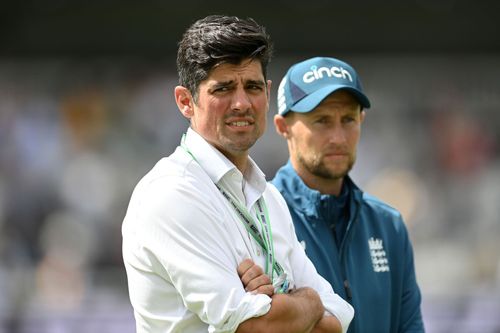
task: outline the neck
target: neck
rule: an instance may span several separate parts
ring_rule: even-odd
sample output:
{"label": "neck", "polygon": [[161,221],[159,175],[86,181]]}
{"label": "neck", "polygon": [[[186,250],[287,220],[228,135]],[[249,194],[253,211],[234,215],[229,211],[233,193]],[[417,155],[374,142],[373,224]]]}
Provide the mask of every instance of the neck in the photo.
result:
{"label": "neck", "polygon": [[240,172],[244,175],[248,165],[248,153],[242,153],[237,155],[233,155],[223,152],[222,152],[236,167]]}
{"label": "neck", "polygon": [[341,192],[343,182],[343,178],[337,179],[329,179],[317,177],[310,177],[307,179],[301,176],[304,182],[309,188],[314,189],[318,191],[322,194],[326,194],[330,195],[339,196]]}

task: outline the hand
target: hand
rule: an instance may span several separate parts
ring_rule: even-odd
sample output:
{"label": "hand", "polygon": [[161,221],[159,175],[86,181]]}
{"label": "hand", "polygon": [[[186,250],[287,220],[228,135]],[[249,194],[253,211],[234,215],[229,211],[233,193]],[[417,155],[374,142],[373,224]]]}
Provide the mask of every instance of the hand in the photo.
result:
{"label": "hand", "polygon": [[[301,333],[310,333],[315,326],[322,318],[325,312],[319,295],[314,289],[305,287],[295,289],[292,293],[283,294],[277,293],[271,296],[272,300],[269,312],[262,316],[250,318],[243,322],[238,326],[237,333],[272,332]],[[339,333],[332,328],[328,327],[328,323],[325,322],[324,329],[316,331],[320,333],[326,332],[330,333]],[[245,263],[249,265],[254,265],[252,261]]]}
{"label": "hand", "polygon": [[342,331],[342,327],[340,321],[334,316],[323,316],[323,317],[315,326],[311,332],[311,333],[315,333],[332,332],[341,333]]}
{"label": "hand", "polygon": [[271,280],[268,275],[264,273],[262,268],[254,263],[251,259],[245,259],[240,264],[237,269],[240,278],[246,291],[251,292],[255,294],[265,294],[271,297],[274,293],[274,287]]}

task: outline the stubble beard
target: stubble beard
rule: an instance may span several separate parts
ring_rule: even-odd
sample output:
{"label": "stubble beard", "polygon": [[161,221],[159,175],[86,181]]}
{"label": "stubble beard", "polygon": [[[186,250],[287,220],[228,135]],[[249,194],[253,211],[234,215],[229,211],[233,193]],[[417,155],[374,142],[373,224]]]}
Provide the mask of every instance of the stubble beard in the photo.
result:
{"label": "stubble beard", "polygon": [[355,156],[351,157],[348,162],[346,167],[340,170],[334,170],[326,165],[322,156],[321,155],[317,155],[307,161],[301,154],[298,154],[298,160],[301,165],[311,174],[315,176],[323,179],[332,180],[338,180],[343,178],[348,175],[352,168],[354,164],[355,160]]}
{"label": "stubble beard", "polygon": [[244,141],[240,142],[236,142],[233,140],[227,140],[225,147],[230,151],[237,152],[245,152],[249,151],[251,147],[255,144],[258,138],[251,138],[253,139],[248,139]]}
{"label": "stubble beard", "polygon": [[232,135],[226,133],[222,138],[221,142],[222,142],[225,149],[237,153],[241,153],[249,151],[254,145],[257,141],[262,135],[262,133],[259,133],[258,129],[254,129],[256,130],[252,134],[246,133],[237,134],[233,133]]}
{"label": "stubble beard", "polygon": [[[221,142],[223,142],[225,148],[230,151],[237,152],[248,152],[254,145],[257,141],[263,134],[263,130],[261,130],[261,124],[258,124],[258,120],[254,118],[254,130],[250,133],[239,133],[223,132],[221,139]],[[264,122],[264,130],[266,125]]]}

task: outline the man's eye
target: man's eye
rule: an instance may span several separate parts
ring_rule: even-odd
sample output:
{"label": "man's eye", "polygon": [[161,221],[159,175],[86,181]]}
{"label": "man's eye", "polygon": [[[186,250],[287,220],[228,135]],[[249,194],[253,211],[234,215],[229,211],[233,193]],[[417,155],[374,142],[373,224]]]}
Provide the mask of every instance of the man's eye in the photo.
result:
{"label": "man's eye", "polygon": [[247,88],[255,90],[261,90],[263,89],[262,86],[258,85],[251,85]]}

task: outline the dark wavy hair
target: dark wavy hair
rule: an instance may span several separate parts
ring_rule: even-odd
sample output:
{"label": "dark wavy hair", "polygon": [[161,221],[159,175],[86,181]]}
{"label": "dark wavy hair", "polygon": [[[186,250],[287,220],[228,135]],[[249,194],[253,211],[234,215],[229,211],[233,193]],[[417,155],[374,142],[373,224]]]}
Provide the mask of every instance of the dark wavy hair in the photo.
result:
{"label": "dark wavy hair", "polygon": [[213,68],[223,63],[239,64],[246,59],[256,59],[260,61],[264,77],[267,78],[267,66],[271,59],[273,46],[270,37],[266,32],[264,28],[251,18],[243,19],[234,16],[210,15],[193,23],[185,32],[179,44],[177,56],[177,68],[179,79],[179,84],[189,89],[196,102],[197,100],[199,83],[206,79]]}

